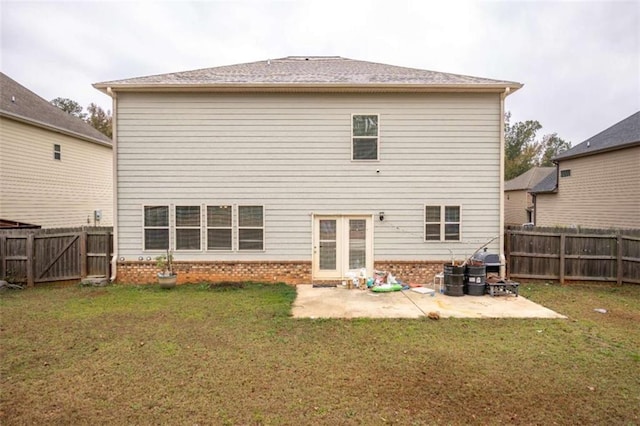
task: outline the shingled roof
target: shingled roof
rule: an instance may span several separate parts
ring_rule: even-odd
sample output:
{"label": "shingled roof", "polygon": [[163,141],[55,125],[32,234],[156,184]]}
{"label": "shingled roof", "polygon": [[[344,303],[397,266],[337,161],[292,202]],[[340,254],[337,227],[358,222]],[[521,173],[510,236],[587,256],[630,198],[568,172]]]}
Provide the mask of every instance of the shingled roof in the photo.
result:
{"label": "shingled roof", "polygon": [[635,145],[640,145],[640,111],[639,111],[590,138],[576,146],[560,154],[553,159],[554,161],[595,154],[596,153],[624,148]]}
{"label": "shingled roof", "polygon": [[415,90],[458,90],[503,92],[507,88],[514,91],[522,87],[520,83],[402,67],[350,59],[336,56],[307,57],[299,56],[291,56],[283,58],[233,65],[96,83],[94,87],[106,92],[108,88],[115,90],[193,89],[261,89],[265,90],[284,89],[328,90],[333,89],[406,91]]}
{"label": "shingled roof", "polygon": [[534,187],[543,180],[550,174],[555,174],[556,167],[533,167],[517,177],[505,182],[504,187],[505,191],[530,189]]}
{"label": "shingled roof", "polygon": [[37,95],[6,75],[0,72],[0,116],[24,122],[99,144],[111,146],[111,139],[106,136],[79,118],[64,111]]}
{"label": "shingled roof", "polygon": [[554,172],[549,174],[537,184],[528,191],[533,194],[540,193],[551,192],[555,192],[557,188],[557,173],[554,167]]}

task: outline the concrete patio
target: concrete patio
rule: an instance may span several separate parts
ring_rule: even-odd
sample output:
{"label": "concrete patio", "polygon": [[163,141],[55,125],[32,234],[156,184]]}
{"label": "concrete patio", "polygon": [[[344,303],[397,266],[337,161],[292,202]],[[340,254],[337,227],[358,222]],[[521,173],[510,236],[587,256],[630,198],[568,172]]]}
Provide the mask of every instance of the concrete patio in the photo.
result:
{"label": "concrete patio", "polygon": [[567,317],[535,303],[521,296],[505,295],[492,297],[488,295],[453,297],[436,292],[432,295],[406,290],[387,293],[375,293],[368,290],[348,289],[342,287],[326,288],[315,288],[310,285],[297,285],[297,298],[293,305],[293,317],[298,318],[421,318],[432,312],[438,312],[441,318],[453,317],[458,318],[564,318]]}

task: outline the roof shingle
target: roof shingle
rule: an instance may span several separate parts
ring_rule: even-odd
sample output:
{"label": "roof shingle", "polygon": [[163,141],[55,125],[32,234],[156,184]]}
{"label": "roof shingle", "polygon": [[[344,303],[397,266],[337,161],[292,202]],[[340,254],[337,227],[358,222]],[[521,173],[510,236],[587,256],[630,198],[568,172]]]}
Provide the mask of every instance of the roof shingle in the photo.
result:
{"label": "roof shingle", "polygon": [[115,89],[135,86],[148,88],[168,86],[203,86],[212,87],[228,85],[239,86],[261,85],[266,86],[325,86],[329,85],[342,86],[470,86],[499,89],[508,87],[513,90],[520,88],[521,84],[513,82],[409,68],[356,60],[334,56],[310,57],[290,56],[284,58],[233,65],[141,77],[97,83],[93,86],[104,91],[108,86]]}
{"label": "roof shingle", "polygon": [[640,144],[640,111],[639,111],[590,138],[576,146],[556,156],[553,160],[564,160],[576,157],[590,155],[600,152],[618,149],[633,145]]}
{"label": "roof shingle", "polygon": [[67,113],[29,90],[0,71],[0,115],[20,119],[38,125],[80,136],[91,141],[110,146],[112,140],[79,118]]}
{"label": "roof shingle", "polygon": [[534,187],[543,180],[550,174],[555,174],[556,167],[533,167],[524,173],[504,183],[504,191],[530,189]]}

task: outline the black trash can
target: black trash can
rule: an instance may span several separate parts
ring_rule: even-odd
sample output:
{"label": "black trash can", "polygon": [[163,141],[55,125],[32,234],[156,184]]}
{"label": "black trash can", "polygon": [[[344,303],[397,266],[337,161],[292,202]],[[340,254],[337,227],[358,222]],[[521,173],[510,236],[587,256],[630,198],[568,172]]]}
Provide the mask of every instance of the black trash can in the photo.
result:
{"label": "black trash can", "polygon": [[475,296],[481,296],[485,294],[486,288],[486,268],[483,264],[482,266],[467,266],[466,269],[466,276],[465,274],[466,282],[467,294]]}
{"label": "black trash can", "polygon": [[444,264],[444,274],[445,294],[451,296],[464,296],[464,280],[465,266],[456,266],[452,264]]}

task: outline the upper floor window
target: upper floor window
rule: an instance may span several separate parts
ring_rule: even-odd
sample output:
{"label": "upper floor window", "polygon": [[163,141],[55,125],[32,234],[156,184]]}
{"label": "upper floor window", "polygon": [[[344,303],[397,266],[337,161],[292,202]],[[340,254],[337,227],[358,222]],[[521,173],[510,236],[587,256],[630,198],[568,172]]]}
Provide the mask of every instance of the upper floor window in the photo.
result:
{"label": "upper floor window", "polygon": [[144,206],[144,250],[165,250],[169,249],[169,206]]}
{"label": "upper floor window", "polygon": [[61,145],[59,144],[54,144],[54,151],[53,149],[54,159],[57,160],[61,160]]}
{"label": "upper floor window", "polygon": [[425,241],[460,241],[461,238],[460,233],[461,217],[460,213],[461,209],[460,206],[451,206],[427,205],[425,208]]}
{"label": "upper floor window", "polygon": [[201,250],[201,224],[200,206],[175,206],[175,250]]}
{"label": "upper floor window", "polygon": [[560,170],[560,177],[570,177],[571,175],[571,169]]}
{"label": "upper floor window", "polygon": [[379,115],[375,114],[363,115],[354,115],[352,117],[352,160],[379,160]]}

